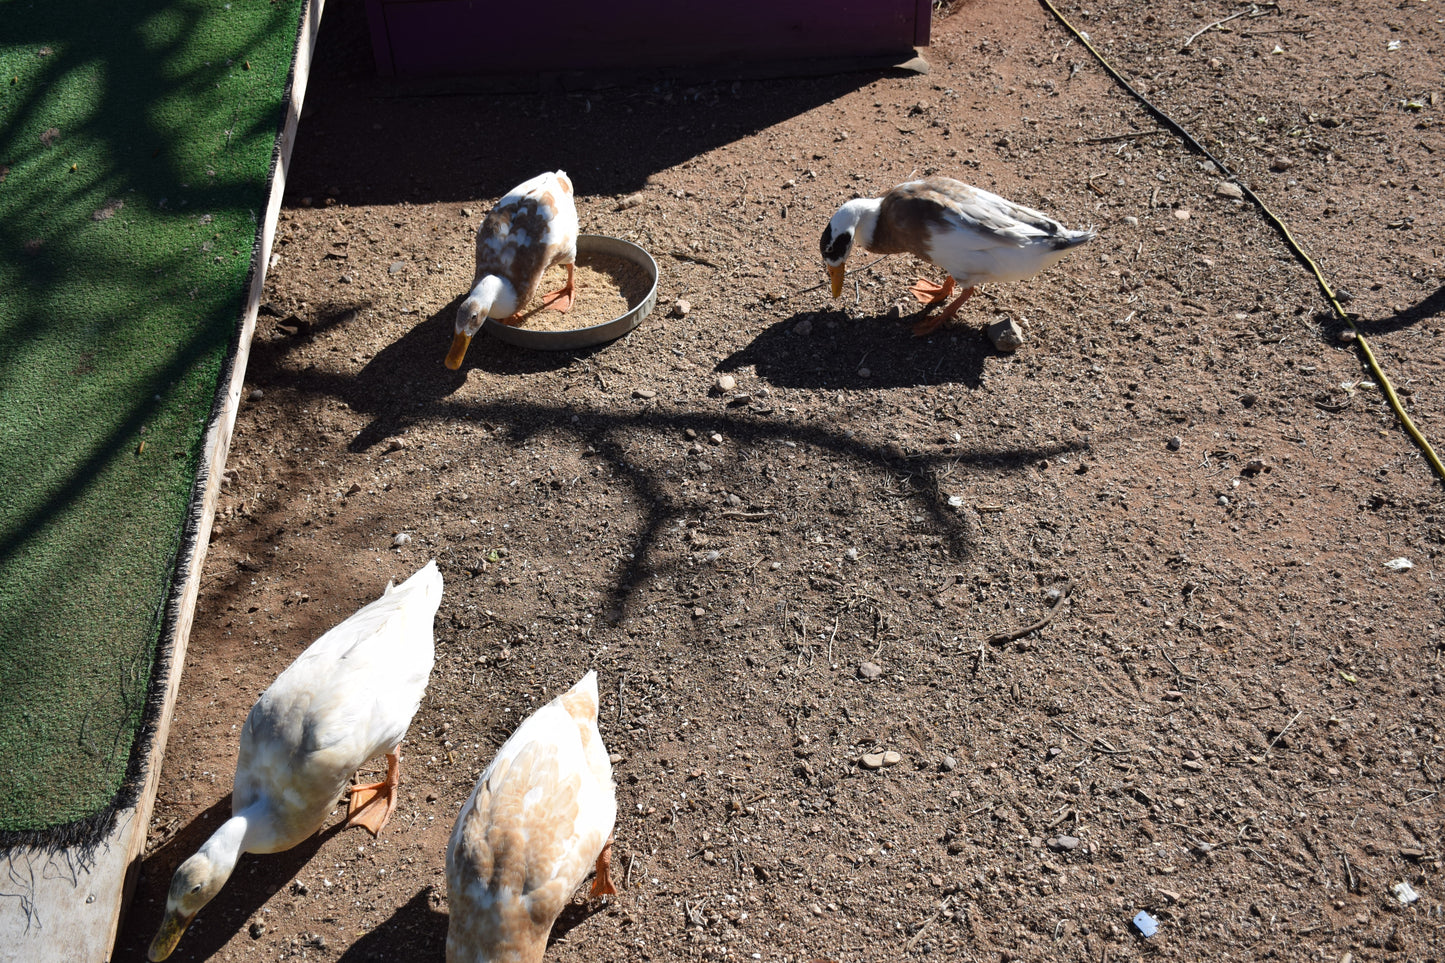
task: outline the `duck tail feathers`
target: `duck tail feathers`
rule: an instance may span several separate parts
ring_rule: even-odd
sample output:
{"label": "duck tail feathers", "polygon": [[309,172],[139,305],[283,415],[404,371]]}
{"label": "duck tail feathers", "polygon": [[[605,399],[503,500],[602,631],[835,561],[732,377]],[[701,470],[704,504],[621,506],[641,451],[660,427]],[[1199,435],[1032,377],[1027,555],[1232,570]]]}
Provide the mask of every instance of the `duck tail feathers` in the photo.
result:
{"label": "duck tail feathers", "polygon": [[1093,240],[1097,237],[1097,232],[1092,226],[1083,230],[1076,231],[1066,230],[1062,231],[1051,239],[1053,248],[1060,250],[1067,250]]}

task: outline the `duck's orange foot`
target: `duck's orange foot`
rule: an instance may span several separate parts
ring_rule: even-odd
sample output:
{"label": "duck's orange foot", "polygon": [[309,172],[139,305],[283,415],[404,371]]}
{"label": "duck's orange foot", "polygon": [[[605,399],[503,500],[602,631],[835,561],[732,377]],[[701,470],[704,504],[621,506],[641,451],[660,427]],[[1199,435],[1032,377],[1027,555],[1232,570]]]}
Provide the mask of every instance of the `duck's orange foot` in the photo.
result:
{"label": "duck's orange foot", "polygon": [[613,844],[613,837],[609,834],[609,839],[598,856],[596,864],[596,874],[588,898],[595,898],[605,895],[615,895],[617,890],[610,878],[611,849]]}
{"label": "duck's orange foot", "polygon": [[951,276],[947,276],[945,282],[941,285],[921,277],[909,290],[920,303],[927,305],[940,303],[948,298],[955,286],[955,279]]}
{"label": "duck's orange foot", "polygon": [[396,789],[399,783],[399,749],[387,754],[387,775],[381,782],[351,786],[349,790],[348,817],[344,828],[360,825],[376,837],[394,812],[397,804]]}
{"label": "duck's orange foot", "polygon": [[544,295],[544,308],[564,313],[570,310],[575,301],[574,274],[574,264],[567,264],[567,281],[562,288]]}
{"label": "duck's orange foot", "polygon": [[976,292],[976,286],[970,286],[942,310],[938,315],[921,320],[913,325],[912,330],[915,337],[925,337],[934,332],[941,326],[955,317],[963,303],[973,296]]}

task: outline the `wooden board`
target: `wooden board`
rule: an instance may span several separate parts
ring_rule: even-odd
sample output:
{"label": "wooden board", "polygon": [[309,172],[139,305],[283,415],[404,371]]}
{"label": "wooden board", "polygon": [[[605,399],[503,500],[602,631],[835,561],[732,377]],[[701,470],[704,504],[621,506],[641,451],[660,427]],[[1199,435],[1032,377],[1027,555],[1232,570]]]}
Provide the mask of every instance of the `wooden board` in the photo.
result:
{"label": "wooden board", "polygon": [[625,68],[677,67],[766,61],[904,54],[929,43],[932,0],[733,0],[725,5],[672,0],[623,0],[602,4],[591,0],[555,0],[546,7],[544,33],[539,34],[539,16],[534,6],[468,0],[366,0],[376,67],[382,76],[410,77],[512,73],[545,73]]}
{"label": "wooden board", "polygon": [[157,731],[149,746],[137,745],[134,751],[147,753],[145,782],[136,807],[120,812],[110,835],[87,860],[78,851],[11,850],[0,887],[0,960],[33,963],[101,963],[111,958],[120,920],[134,890],[182,671],[222,475],[235,422],[278,215],[324,1],[309,0],[302,12],[284,124],[274,156],[270,187],[253,254],[253,266],[236,357],[219,416],[206,436],[202,461],[202,506],[188,567],[177,575],[184,580],[168,661],[170,671]]}

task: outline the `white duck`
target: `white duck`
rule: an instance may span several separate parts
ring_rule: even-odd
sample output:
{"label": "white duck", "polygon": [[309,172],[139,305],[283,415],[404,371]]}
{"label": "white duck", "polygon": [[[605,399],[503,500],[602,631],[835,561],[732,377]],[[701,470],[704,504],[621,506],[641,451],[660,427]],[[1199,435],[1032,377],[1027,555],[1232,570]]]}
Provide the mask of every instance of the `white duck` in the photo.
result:
{"label": "white duck", "polygon": [[579,223],[575,207],[572,183],[564,171],[543,173],[515,187],[489,212],[477,230],[475,276],[470,293],[458,308],[454,338],[444,363],[453,371],[460,368],[470,341],[488,317],[500,319],[507,324],[521,323],[520,314],[534,294],[544,273],[555,264],[566,264],[568,278],[563,288],[546,294],[546,307],[563,313],[571,309],[574,296],[574,270]]}
{"label": "white duck", "polygon": [[590,896],[616,893],[608,873],[616,804],[610,759],[597,727],[598,695],[596,671],[589,671],[575,686],[532,714],[510,736],[481,776],[459,816],[450,839],[446,863],[449,910],[447,963],[539,963],[554,921],[591,867],[597,869]]}
{"label": "white duck", "polygon": [[360,824],[376,835],[395,809],[400,763],[399,747],[427,686],[434,659],[433,620],[441,599],[444,582],[433,560],[398,587],[389,583],[382,596],[321,636],[278,676],[249,712],[242,732],[232,795],[232,817],[174,872],[164,919],[149,949],[149,960],[164,960],[174,949],[188,924],[225,884],[242,852],[271,853],[290,849],[317,831],[323,824],[351,775],[367,760],[386,753],[387,775],[380,783],[352,787],[347,825]]}
{"label": "white duck", "polygon": [[1047,215],[959,181],[943,176],[902,183],[880,198],[850,200],[837,211],[822,234],[820,248],[830,277],[833,298],[841,295],[846,261],[855,244],[878,254],[910,253],[943,269],[948,276],[942,285],[921,278],[910,291],[925,305],[942,303],[951,295],[957,281],[965,289],[936,316],[922,320],[913,326],[915,336],[928,335],[954,316],[980,283],[1024,280],[1055,264],[1071,249],[1096,237],[1094,230],[1072,231]]}

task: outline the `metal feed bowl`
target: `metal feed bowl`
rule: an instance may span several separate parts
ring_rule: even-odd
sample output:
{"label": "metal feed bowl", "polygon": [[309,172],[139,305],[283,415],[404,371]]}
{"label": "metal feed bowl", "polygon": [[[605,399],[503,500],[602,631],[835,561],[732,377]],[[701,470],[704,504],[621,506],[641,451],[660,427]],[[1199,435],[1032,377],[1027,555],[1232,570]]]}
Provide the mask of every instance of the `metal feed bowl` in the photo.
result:
{"label": "metal feed bowl", "polygon": [[569,350],[592,346],[614,340],[636,328],[655,308],[658,274],[657,263],[646,250],[626,240],[602,235],[579,234],[577,241],[577,256],[592,253],[625,259],[642,267],[652,281],[647,294],[624,314],[610,321],[584,328],[557,330],[542,330],[506,325],[495,319],[487,318],[484,327],[494,338],[515,346],[540,350]]}

